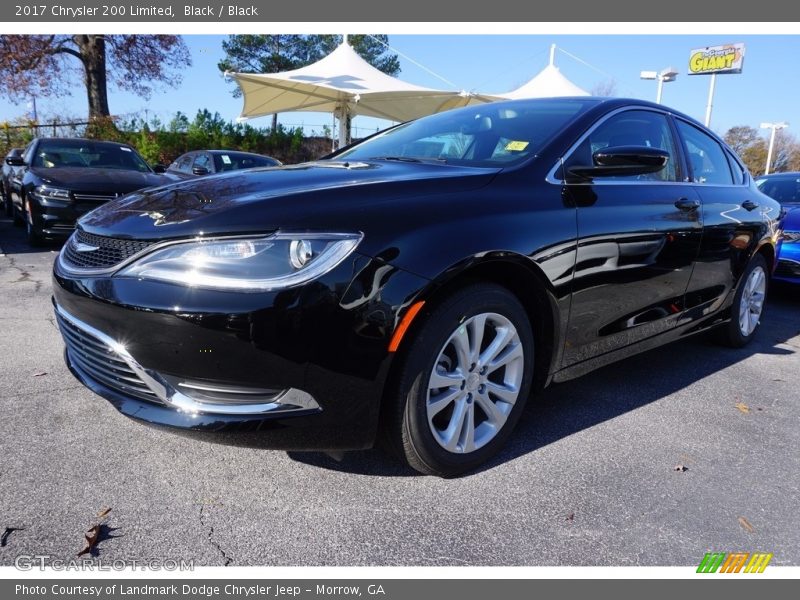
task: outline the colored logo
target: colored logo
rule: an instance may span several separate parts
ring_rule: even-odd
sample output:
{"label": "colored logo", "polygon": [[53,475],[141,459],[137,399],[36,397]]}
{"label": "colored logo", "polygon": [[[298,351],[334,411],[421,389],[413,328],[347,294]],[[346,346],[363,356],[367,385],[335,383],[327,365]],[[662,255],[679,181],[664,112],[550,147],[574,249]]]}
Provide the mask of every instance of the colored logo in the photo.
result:
{"label": "colored logo", "polygon": [[772,553],[755,552],[755,553],[740,552],[732,553],[719,552],[715,553],[706,553],[699,565],[696,572],[699,573],[763,573],[773,556]]}
{"label": "colored logo", "polygon": [[742,73],[745,45],[740,43],[694,49],[690,54],[688,75],[722,74]]}

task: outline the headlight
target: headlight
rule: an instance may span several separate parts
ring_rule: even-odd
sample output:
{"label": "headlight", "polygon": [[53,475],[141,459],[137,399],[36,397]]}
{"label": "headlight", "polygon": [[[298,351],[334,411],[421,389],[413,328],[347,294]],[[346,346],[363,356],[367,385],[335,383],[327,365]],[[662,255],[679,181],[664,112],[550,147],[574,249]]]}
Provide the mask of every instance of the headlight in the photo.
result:
{"label": "headlight", "polygon": [[791,243],[800,242],[800,231],[783,231],[783,239],[784,243]]}
{"label": "headlight", "polygon": [[116,276],[165,281],[193,287],[250,292],[268,291],[300,285],[319,277],[334,268],[354,250],[362,238],[362,234],[336,233],[310,233],[302,234],[278,233],[268,237],[256,238],[234,238],[181,242],[153,251],[119,272]]}
{"label": "headlight", "polygon": [[40,200],[47,202],[54,202],[58,204],[65,204],[71,202],[71,192],[67,189],[57,188],[45,185],[41,185],[34,188],[33,193]]}

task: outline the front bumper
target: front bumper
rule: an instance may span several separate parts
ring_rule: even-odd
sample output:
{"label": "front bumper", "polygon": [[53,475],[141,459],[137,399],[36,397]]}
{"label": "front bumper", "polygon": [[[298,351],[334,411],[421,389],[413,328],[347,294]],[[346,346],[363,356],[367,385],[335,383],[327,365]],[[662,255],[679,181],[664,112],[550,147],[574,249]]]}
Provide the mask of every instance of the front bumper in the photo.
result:
{"label": "front bumper", "polygon": [[213,433],[216,440],[287,449],[360,449],[374,444],[383,389],[392,356],[387,350],[398,312],[427,284],[426,280],[356,254],[319,280],[294,289],[260,294],[247,294],[193,289],[162,283],[110,277],[72,278],[54,269],[54,305],[66,346],[65,358],[73,374],[88,387],[111,402],[120,412],[136,419],[202,435]]}
{"label": "front bumper", "polygon": [[76,223],[79,218],[98,205],[89,205],[73,202],[65,205],[33,199],[31,203],[31,216],[34,228],[46,237],[59,240],[68,238],[75,229]]}
{"label": "front bumper", "polygon": [[780,247],[776,269],[773,275],[774,278],[797,283],[800,283],[800,242],[787,243],[785,240]]}

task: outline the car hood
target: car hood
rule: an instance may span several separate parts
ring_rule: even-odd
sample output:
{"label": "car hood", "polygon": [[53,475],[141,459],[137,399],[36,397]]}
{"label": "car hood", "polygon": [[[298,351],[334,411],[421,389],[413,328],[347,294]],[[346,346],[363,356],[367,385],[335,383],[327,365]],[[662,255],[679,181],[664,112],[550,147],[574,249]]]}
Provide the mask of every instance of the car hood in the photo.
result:
{"label": "car hood", "polygon": [[412,209],[413,199],[438,194],[458,193],[484,186],[498,173],[499,169],[472,168],[438,164],[390,162],[349,163],[334,161],[321,161],[297,165],[256,169],[203,177],[141,191],[106,204],[86,215],[79,222],[79,227],[93,234],[122,238],[143,239],[160,239],[219,234],[269,232],[278,229],[315,229],[336,227],[357,231],[368,215],[379,209],[390,218],[390,207]]}
{"label": "car hood", "polygon": [[44,183],[56,187],[63,187],[74,191],[88,193],[113,193],[124,194],[147,187],[162,185],[168,181],[163,176],[153,173],[146,173],[129,170],[75,167],[59,167],[55,168],[31,168],[31,173]]}

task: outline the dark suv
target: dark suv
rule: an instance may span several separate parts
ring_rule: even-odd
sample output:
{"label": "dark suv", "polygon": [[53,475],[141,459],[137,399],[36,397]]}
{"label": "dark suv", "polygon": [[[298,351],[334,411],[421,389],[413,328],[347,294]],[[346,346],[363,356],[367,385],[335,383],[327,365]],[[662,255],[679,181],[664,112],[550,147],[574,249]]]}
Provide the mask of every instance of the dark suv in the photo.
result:
{"label": "dark suv", "polygon": [[144,160],[132,147],[120,143],[82,139],[36,138],[25,150],[22,156],[10,156],[5,159],[7,164],[18,169],[11,192],[12,209],[16,221],[26,223],[29,243],[36,245],[46,239],[64,239],[73,232],[77,218],[103,203],[142,188],[158,185],[168,181],[164,176],[156,174]]}

